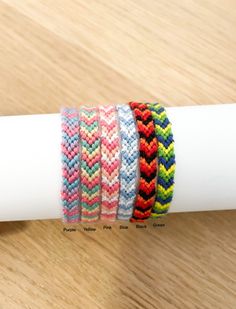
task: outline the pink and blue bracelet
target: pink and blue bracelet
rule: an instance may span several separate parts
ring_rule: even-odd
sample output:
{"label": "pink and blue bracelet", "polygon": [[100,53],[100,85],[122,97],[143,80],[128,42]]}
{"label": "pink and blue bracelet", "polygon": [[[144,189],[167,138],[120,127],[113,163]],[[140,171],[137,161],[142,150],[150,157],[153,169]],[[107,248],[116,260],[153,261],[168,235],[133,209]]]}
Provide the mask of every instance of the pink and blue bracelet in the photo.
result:
{"label": "pink and blue bracelet", "polygon": [[63,212],[63,218],[65,223],[75,223],[80,221],[79,190],[78,190],[80,181],[79,168],[79,124],[78,113],[77,109],[73,108],[64,108],[61,110],[62,130],[62,141],[61,145],[62,155],[62,183],[61,196]]}

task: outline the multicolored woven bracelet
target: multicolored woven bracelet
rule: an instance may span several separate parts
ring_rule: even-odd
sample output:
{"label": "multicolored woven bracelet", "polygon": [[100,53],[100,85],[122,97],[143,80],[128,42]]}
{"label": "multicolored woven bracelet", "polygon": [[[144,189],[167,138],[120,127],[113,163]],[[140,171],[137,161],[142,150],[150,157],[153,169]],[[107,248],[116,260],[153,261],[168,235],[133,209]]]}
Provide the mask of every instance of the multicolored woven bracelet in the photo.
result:
{"label": "multicolored woven bracelet", "polygon": [[168,119],[165,109],[158,103],[149,103],[148,107],[152,114],[153,119],[155,124],[155,131],[158,141],[158,150],[159,170],[157,184],[157,191],[156,200],[152,212],[151,217],[156,218],[165,215],[168,211],[171,202],[173,197],[174,185],[175,162],[174,145],[173,135],[172,133],[171,124]]}
{"label": "multicolored woven bracelet", "polygon": [[164,108],[158,103],[143,103],[131,102],[127,105],[92,107],[81,107],[80,112],[73,108],[65,108],[61,109],[62,131],[62,141],[61,145],[62,155],[62,176],[63,180],[61,194],[63,213],[63,219],[65,223],[88,222],[94,222],[100,219],[105,221],[126,220],[133,222],[141,222],[150,217],[155,218],[161,217],[167,213],[173,197],[174,185],[175,164],[174,141],[171,126]]}
{"label": "multicolored woven bracelet", "polygon": [[101,137],[101,187],[102,185],[101,211],[100,220],[114,221],[116,218],[119,199],[119,191],[120,185],[119,181],[120,161],[120,145],[119,130],[117,118],[117,112],[115,106],[100,106],[99,109],[100,115]]}
{"label": "multicolored woven bracelet", "polygon": [[97,107],[88,108],[90,107],[82,107],[80,111],[80,136],[81,144],[80,149],[81,153],[80,157],[81,157],[80,171],[81,179],[81,188],[80,192],[81,200],[81,222],[93,222],[99,220],[100,208],[100,203],[101,185],[100,180],[101,166],[100,162],[101,158],[100,139],[99,120],[99,116]]}
{"label": "multicolored woven bracelet", "polygon": [[79,197],[78,186],[79,188],[79,130],[78,111],[73,108],[64,108],[61,110],[62,128],[62,141],[61,145],[62,153],[62,173],[63,181],[61,193],[62,203],[63,208],[64,222],[71,223],[78,222],[80,218]]}
{"label": "multicolored woven bracelet", "polygon": [[149,218],[153,206],[155,201],[156,186],[157,170],[157,156],[158,144],[157,139],[155,133],[155,129],[153,121],[152,114],[145,103],[130,102],[129,104],[134,113],[136,120],[137,128],[140,138],[140,145],[139,152],[140,156],[139,161],[140,177],[133,215],[130,221],[142,221],[145,219]]}
{"label": "multicolored woven bracelet", "polygon": [[139,146],[139,139],[138,134],[136,128],[136,123],[131,109],[129,105],[119,105],[117,107],[119,123],[120,130],[121,144],[121,156],[120,179],[120,191],[118,211],[117,218],[120,220],[129,220],[132,215],[134,203],[136,195],[138,177],[137,172],[138,168]]}

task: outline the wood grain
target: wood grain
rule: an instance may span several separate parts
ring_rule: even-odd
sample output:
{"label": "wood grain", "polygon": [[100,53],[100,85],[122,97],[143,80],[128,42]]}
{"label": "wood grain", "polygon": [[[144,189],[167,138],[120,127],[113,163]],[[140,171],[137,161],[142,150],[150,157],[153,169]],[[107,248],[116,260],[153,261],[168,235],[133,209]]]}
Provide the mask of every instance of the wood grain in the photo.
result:
{"label": "wood grain", "polygon": [[[159,101],[166,106],[223,103],[236,101],[236,2],[232,0],[191,0],[177,1],[151,0],[87,1],[5,0],[0,2],[0,115],[44,113],[57,112],[61,105],[97,104],[101,103],[124,102],[131,100]],[[97,225],[97,232],[84,232],[82,226],[78,226],[79,232],[63,232],[63,224],[59,221],[12,222],[0,224],[0,309],[45,308],[156,308],[160,309],[185,308],[236,309],[236,211],[172,214],[162,220],[166,227],[155,228],[150,224],[146,230],[137,230],[133,224],[128,230],[120,230],[116,223],[111,230],[104,231],[102,225]]]}

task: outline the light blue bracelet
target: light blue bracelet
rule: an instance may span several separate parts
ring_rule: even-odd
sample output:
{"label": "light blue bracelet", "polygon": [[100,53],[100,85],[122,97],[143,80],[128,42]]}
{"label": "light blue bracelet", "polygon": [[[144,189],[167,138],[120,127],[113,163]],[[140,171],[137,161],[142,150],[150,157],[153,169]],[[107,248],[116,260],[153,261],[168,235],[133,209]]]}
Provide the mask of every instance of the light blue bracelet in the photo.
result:
{"label": "light blue bracelet", "polygon": [[138,169],[139,140],[136,128],[136,124],[133,113],[129,105],[118,105],[117,108],[119,125],[120,127],[121,149],[121,156],[120,179],[120,192],[117,219],[122,220],[129,220],[131,217],[133,212],[133,208],[136,196],[138,177],[137,173]]}

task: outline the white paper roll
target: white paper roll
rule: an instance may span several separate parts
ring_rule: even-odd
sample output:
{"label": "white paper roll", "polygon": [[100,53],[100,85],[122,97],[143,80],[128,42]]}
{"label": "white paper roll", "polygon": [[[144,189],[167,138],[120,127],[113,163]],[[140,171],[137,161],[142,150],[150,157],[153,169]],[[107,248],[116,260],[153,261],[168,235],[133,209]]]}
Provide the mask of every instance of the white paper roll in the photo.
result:
{"label": "white paper roll", "polygon": [[[225,104],[225,105],[182,107],[167,108],[168,116],[172,123],[175,141],[175,147],[177,166],[176,170],[174,199],[169,212],[178,212],[212,210],[236,209],[236,142],[236,104]],[[61,135],[60,114],[50,114],[48,115],[14,116],[0,117],[0,221],[7,221],[41,219],[52,219],[61,217],[60,191],[61,187],[61,155],[60,151]]]}

